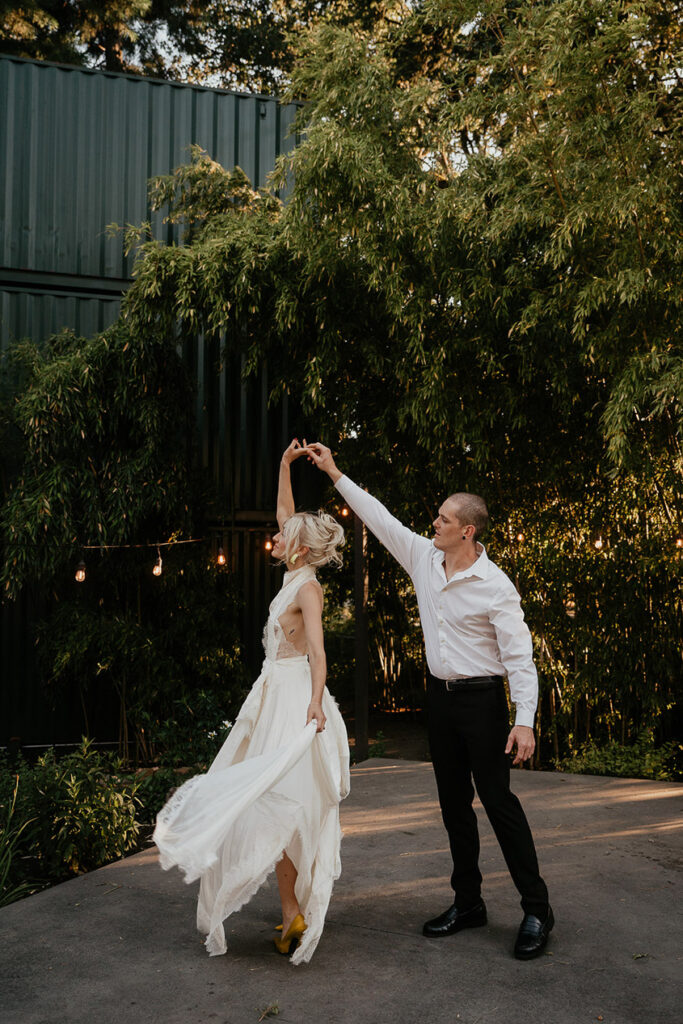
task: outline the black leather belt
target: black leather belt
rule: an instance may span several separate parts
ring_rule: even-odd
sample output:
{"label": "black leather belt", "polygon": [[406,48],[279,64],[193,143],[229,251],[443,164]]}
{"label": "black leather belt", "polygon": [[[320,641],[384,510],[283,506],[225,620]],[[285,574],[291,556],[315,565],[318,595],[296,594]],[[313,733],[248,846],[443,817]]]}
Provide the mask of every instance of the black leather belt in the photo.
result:
{"label": "black leather belt", "polygon": [[482,676],[440,680],[445,683],[447,691],[462,691],[478,689],[485,689],[500,685],[504,682],[504,677],[491,675],[492,676]]}

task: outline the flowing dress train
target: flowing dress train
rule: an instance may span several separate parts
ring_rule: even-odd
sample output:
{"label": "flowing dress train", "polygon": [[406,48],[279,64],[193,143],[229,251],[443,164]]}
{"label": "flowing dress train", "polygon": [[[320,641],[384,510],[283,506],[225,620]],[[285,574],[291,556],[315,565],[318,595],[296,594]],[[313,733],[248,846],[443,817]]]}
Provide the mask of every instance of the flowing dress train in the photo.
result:
{"label": "flowing dress train", "polygon": [[325,688],[322,704],[327,721],[324,731],[317,734],[315,721],[304,726],[311,697],[311,675],[307,658],[288,642],[280,623],[281,616],[293,603],[300,586],[315,578],[314,568],[306,566],[285,573],[282,587],[271,604],[264,634],[265,658],[261,672],[244,703],[230,733],[206,774],[193,777],[178,789],[158,815],[153,839],[159,850],[162,868],[180,867],[188,883],[200,878],[196,927],[207,936],[205,944],[210,956],[227,952],[223,921],[250,900],[286,851],[298,872],[295,892],[308,927],[291,959],[294,964],[309,961],[320,939],[333,885],[341,870],[339,803],[349,792],[349,752],[345,726],[335,701]]}

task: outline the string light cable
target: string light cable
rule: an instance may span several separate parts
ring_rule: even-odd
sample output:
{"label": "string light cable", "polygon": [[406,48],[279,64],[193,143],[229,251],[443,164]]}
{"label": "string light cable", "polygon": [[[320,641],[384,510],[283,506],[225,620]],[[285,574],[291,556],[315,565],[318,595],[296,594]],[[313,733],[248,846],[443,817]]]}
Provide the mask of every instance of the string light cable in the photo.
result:
{"label": "string light cable", "polygon": [[[190,538],[182,540],[173,540],[162,542],[127,544],[109,544],[81,545],[81,551],[100,551],[156,548],[157,558],[152,571],[154,576],[161,576],[163,569],[163,562],[160,548],[186,544],[194,544],[203,542],[205,538]],[[76,568],[75,577],[76,582],[83,583],[86,579],[86,565],[82,556]]]}
{"label": "string light cable", "polygon": [[165,542],[153,542],[134,544],[112,544],[82,545],[80,550],[99,550],[122,549],[159,548],[164,547],[203,542],[205,538],[192,538],[181,540],[173,540]]}

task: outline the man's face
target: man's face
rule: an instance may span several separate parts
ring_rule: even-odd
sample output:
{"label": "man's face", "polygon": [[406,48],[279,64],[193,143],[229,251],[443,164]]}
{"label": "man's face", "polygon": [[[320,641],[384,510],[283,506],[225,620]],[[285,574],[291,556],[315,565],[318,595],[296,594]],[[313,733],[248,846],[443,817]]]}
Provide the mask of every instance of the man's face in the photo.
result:
{"label": "man's face", "polygon": [[451,551],[456,549],[464,543],[463,534],[469,536],[472,532],[472,528],[465,528],[457,514],[458,510],[456,503],[447,498],[439,509],[439,513],[433,524],[435,532],[433,543],[436,548],[443,551]]}

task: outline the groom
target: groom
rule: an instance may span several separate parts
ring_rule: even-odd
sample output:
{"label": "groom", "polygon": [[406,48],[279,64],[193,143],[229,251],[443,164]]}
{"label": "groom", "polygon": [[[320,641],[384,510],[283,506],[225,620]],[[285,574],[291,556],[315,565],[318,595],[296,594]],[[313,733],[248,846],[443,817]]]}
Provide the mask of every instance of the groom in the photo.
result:
{"label": "groom", "polygon": [[[424,936],[439,937],[486,924],[486,909],[481,896],[482,877],[478,867],[479,843],[472,780],[499,842],[513,880],[520,893],[524,914],[513,952],[518,959],[534,959],[544,950],[554,921],[545,883],[540,875],[533,838],[519,800],[509,789],[509,754],[514,751],[514,765],[531,758],[535,747],[533,724],[538,694],[537,674],[533,663],[531,638],[521,610],[519,597],[511,581],[488,557],[479,539],[488,524],[488,511],[482,498],[468,493],[453,494],[444,501],[433,524],[435,533],[432,540],[410,531],[378,502],[339,471],[327,446],[317,443],[306,446],[310,459],[329,476],[342,497],[409,574],[417,595],[428,663],[427,704],[429,740],[444,824],[448,832],[453,862],[451,881],[455,896],[453,905],[423,926]],[[511,697],[516,706],[516,722],[510,731],[503,676],[508,678]]]}

